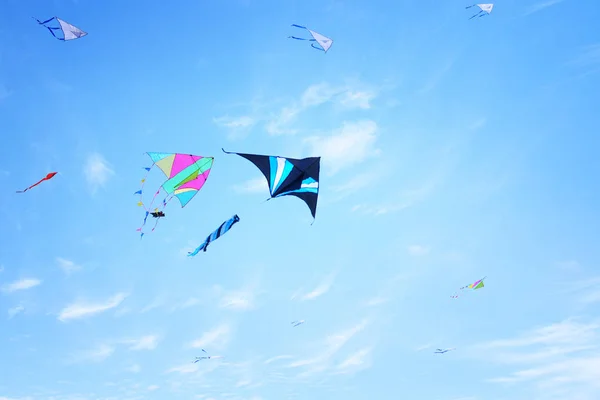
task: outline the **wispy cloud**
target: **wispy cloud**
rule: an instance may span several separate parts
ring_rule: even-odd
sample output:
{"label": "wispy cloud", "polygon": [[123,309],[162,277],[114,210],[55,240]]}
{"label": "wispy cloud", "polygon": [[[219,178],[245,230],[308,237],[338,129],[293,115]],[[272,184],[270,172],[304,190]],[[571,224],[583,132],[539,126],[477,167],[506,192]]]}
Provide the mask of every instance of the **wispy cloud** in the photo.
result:
{"label": "wispy cloud", "polygon": [[333,272],[328,275],[312,290],[308,292],[303,295],[298,295],[303,291],[300,288],[296,293],[292,295],[292,300],[297,298],[302,301],[313,300],[327,293],[331,288],[336,278],[337,272]]}
{"label": "wispy cloud", "polygon": [[250,128],[254,126],[258,122],[255,118],[248,116],[231,117],[229,116],[221,116],[223,117],[213,118],[213,122],[219,126],[225,128],[229,131],[228,136],[228,140],[235,140],[244,137],[248,132]]}
{"label": "wispy cloud", "polygon": [[41,284],[42,280],[31,278],[25,278],[3,286],[2,289],[3,292],[8,293],[16,292],[17,291],[30,289],[37,286]]}
{"label": "wispy cloud", "polygon": [[129,350],[135,351],[144,350],[153,350],[157,347],[159,339],[159,335],[147,335],[137,339],[129,340],[123,342],[130,345]]}
{"label": "wispy cloud", "polygon": [[407,250],[410,255],[415,256],[421,256],[429,254],[430,250],[430,248],[420,245],[415,244],[408,246]]}
{"label": "wispy cloud", "polygon": [[269,188],[266,179],[262,176],[248,180],[242,184],[233,187],[234,191],[241,193],[262,193],[269,194]]}
{"label": "wispy cloud", "polygon": [[75,264],[72,260],[64,259],[59,257],[55,259],[58,264],[58,266],[62,269],[64,273],[68,275],[74,272],[78,271],[82,269],[80,265]]}
{"label": "wispy cloud", "polygon": [[[324,372],[333,367],[332,359],[344,346],[350,340],[367,326],[368,322],[365,320],[350,328],[327,337],[324,342],[322,348],[314,357],[295,361],[288,365],[292,368],[302,368],[305,370],[301,375],[305,376]],[[346,367],[350,367],[352,363],[360,362],[360,360],[350,358],[345,360],[347,362]]]}
{"label": "wispy cloud", "polygon": [[5,86],[6,85],[0,84],[0,85],[0,101],[4,100],[13,94],[14,93]]}
{"label": "wispy cloud", "polygon": [[173,367],[167,370],[167,373],[171,373],[176,372],[182,374],[188,374],[196,372],[200,369],[199,368],[198,364],[187,363],[189,364],[178,365],[180,366]]}
{"label": "wispy cloud", "polygon": [[119,293],[101,303],[92,303],[76,302],[64,308],[59,314],[58,319],[64,322],[68,320],[83,318],[107,311],[120,305],[128,295],[124,293]]}
{"label": "wispy cloud", "polygon": [[374,121],[368,120],[355,122],[344,122],[341,128],[336,130],[331,134],[327,136],[313,136],[305,138],[303,143],[311,148],[311,154],[321,156],[323,165],[325,165],[329,175],[333,175],[341,170],[349,167],[353,167],[369,158],[378,156],[382,151],[374,146],[377,139],[377,125]]}
{"label": "wispy cloud", "polygon": [[99,344],[96,348],[86,351],[80,353],[73,356],[70,361],[73,363],[90,362],[101,362],[105,360],[109,357],[114,353],[115,349],[114,347],[107,344]]}
{"label": "wispy cloud", "polygon": [[256,296],[258,288],[256,283],[250,283],[238,290],[223,291],[223,289],[219,286],[214,287],[220,297],[219,304],[220,308],[230,309],[240,311],[250,310],[256,308]]}
{"label": "wispy cloud", "polygon": [[545,9],[563,2],[565,0],[548,0],[550,1],[540,2],[535,4],[529,7],[523,15],[523,16],[527,16],[536,13]]}
{"label": "wispy cloud", "polygon": [[231,328],[228,324],[222,324],[206,332],[199,338],[191,342],[189,346],[193,348],[199,348],[201,349],[207,347],[220,348],[224,348],[229,342],[231,338],[232,333]]}
{"label": "wispy cloud", "polygon": [[299,115],[307,109],[327,103],[336,100],[336,104],[343,108],[354,109],[369,109],[371,106],[371,101],[376,97],[377,93],[371,89],[362,89],[353,88],[349,85],[333,86],[327,83],[320,83],[309,86],[301,96],[300,100],[294,102],[290,105],[283,107],[278,114],[267,123],[266,128],[267,132],[272,135],[293,134],[297,133],[298,129],[291,129],[288,125],[295,121]]}
{"label": "wispy cloud", "polygon": [[568,283],[567,286],[566,292],[575,295],[576,299],[581,303],[588,305],[600,302],[600,276],[594,276],[586,279]]}
{"label": "wispy cloud", "polygon": [[10,319],[22,312],[25,311],[25,307],[21,305],[18,305],[18,306],[11,308],[8,311],[8,318]]}
{"label": "wispy cloud", "polygon": [[90,155],[86,161],[84,168],[84,174],[92,192],[95,193],[100,188],[105,186],[109,179],[115,173],[107,162],[98,152]]}
{"label": "wispy cloud", "polygon": [[141,371],[141,366],[138,364],[133,364],[125,369],[128,370],[126,371],[137,374],[138,373]]}
{"label": "wispy cloud", "polygon": [[414,206],[427,198],[435,189],[439,183],[440,177],[436,176],[425,182],[422,185],[415,188],[401,191],[396,200],[376,205],[370,205],[360,204],[356,205],[352,208],[352,212],[358,212],[369,215],[379,216],[404,210]]}
{"label": "wispy cloud", "polygon": [[351,355],[344,360],[338,365],[337,364],[335,373],[340,374],[346,374],[355,373],[361,370],[369,368],[371,365],[371,361],[370,357],[372,352],[372,348],[368,347],[362,349]]}
{"label": "wispy cloud", "polygon": [[542,389],[545,395],[551,397],[551,391],[570,394],[562,398],[583,398],[600,390],[600,323],[593,321],[584,323],[574,318],[570,318],[561,322],[540,328],[536,328],[514,338],[497,340],[474,346],[473,351],[484,351],[486,363],[493,362],[515,366],[516,370],[509,375],[490,379],[491,382],[502,383],[512,383],[519,382],[523,384],[530,383],[532,387]]}
{"label": "wispy cloud", "polygon": [[436,71],[433,74],[426,82],[422,88],[418,90],[418,94],[425,94],[430,92],[438,86],[442,80],[451,69],[454,64],[454,59],[450,59],[444,65]]}

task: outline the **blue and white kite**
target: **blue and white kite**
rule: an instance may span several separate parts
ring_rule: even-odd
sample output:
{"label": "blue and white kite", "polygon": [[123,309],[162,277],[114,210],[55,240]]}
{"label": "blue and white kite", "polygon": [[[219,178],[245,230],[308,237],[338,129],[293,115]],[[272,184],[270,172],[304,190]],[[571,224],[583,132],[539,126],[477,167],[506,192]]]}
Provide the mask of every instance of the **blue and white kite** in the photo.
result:
{"label": "blue and white kite", "polygon": [[[83,31],[80,29],[57,17],[54,17],[42,22],[34,18],[39,24],[47,28],[54,37],[59,40],[63,41],[67,41],[77,39],[85,36],[89,33]],[[54,20],[58,21],[59,27],[52,27],[45,25]],[[54,31],[59,30],[62,32],[62,37],[57,36]]]}
{"label": "blue and white kite", "polygon": [[201,251],[206,252],[209,244],[223,235],[231,229],[233,225],[240,221],[240,219],[237,214],[231,218],[221,224],[221,226],[208,236],[203,243],[192,252],[188,252],[188,256],[193,256],[197,255]]}
{"label": "blue and white kite", "polygon": [[301,38],[294,36],[287,37],[298,40],[305,40],[309,41],[316,42],[318,46],[315,46],[315,43],[311,43],[312,47],[318,50],[324,51],[325,53],[329,50],[333,43],[333,40],[327,37],[309,29],[305,27],[296,24],[292,24],[292,26],[297,28],[304,29],[308,31],[312,37],[312,39]]}
{"label": "blue and white kite", "polygon": [[480,11],[468,19],[472,19],[476,17],[482,17],[490,14],[491,13],[494,6],[494,4],[473,4],[475,5],[467,6],[466,9],[468,9],[474,7],[479,7]]}
{"label": "blue and white kite", "polygon": [[455,348],[451,348],[449,349],[435,349],[437,350],[433,353],[439,354],[443,354],[450,351],[457,349]]}

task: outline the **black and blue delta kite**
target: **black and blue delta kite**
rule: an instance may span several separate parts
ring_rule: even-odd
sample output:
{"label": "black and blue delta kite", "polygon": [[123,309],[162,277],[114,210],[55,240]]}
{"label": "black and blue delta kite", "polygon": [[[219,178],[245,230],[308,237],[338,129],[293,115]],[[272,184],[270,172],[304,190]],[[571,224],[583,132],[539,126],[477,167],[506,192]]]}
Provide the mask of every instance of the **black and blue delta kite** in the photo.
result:
{"label": "black and blue delta kite", "polygon": [[227,154],[236,154],[250,161],[260,170],[267,180],[269,187],[271,198],[275,198],[289,195],[294,196],[304,201],[310,209],[313,219],[313,223],[315,217],[318,197],[320,164],[320,157],[310,157],[302,159],[297,159],[275,156],[228,152],[222,149]]}

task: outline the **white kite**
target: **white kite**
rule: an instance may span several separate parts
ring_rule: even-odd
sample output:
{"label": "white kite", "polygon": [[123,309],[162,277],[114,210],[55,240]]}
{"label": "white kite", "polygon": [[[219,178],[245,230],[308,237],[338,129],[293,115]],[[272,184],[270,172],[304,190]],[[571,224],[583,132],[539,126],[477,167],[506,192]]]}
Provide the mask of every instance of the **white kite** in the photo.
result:
{"label": "white kite", "polygon": [[480,11],[468,19],[472,19],[476,17],[482,17],[490,14],[491,13],[494,6],[494,4],[476,4],[466,7],[466,9],[468,9],[474,7],[479,7]]}
{"label": "white kite", "polygon": [[291,25],[298,28],[304,29],[308,31],[312,37],[312,39],[301,38],[293,36],[287,37],[298,40],[306,40],[315,42],[319,45],[315,47],[315,43],[311,43],[312,47],[318,50],[324,51],[325,53],[329,50],[333,43],[333,40],[323,35],[309,29],[305,27],[295,24]]}
{"label": "white kite", "polygon": [[[63,41],[67,41],[77,39],[85,36],[89,33],[83,31],[80,29],[57,17],[54,17],[42,22],[34,18],[39,24],[47,28],[54,37],[59,40]],[[45,25],[54,20],[58,21],[59,27],[50,27]],[[55,30],[59,30],[63,33],[62,37],[57,36],[54,32]]]}

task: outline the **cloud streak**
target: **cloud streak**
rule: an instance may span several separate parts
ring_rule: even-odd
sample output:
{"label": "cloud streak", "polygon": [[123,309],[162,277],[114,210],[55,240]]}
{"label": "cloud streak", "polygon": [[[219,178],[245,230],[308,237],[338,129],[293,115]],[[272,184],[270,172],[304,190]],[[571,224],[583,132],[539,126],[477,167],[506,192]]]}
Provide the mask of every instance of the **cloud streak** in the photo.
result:
{"label": "cloud streak", "polygon": [[565,0],[548,0],[550,1],[540,2],[535,4],[529,7],[523,15],[524,16],[528,16],[535,13],[539,12],[552,6],[562,3]]}
{"label": "cloud streak", "polygon": [[99,153],[94,153],[89,156],[84,166],[84,175],[93,194],[100,188],[104,187],[108,181],[115,173],[111,168],[107,161]]}
{"label": "cloud streak", "polygon": [[[573,317],[561,322],[530,330],[514,338],[496,340],[474,346],[471,351],[483,351],[487,361],[516,367],[509,375],[488,379],[494,383],[514,383],[529,384],[551,399],[553,393],[559,398],[586,398],[600,389],[600,321],[583,322]],[[561,397],[561,393],[569,393],[569,396]]]}
{"label": "cloud streak", "polygon": [[79,302],[69,305],[60,311],[58,318],[59,321],[65,322],[69,320],[84,318],[104,312],[119,306],[125,299],[128,295],[124,293],[119,293],[101,303],[87,303]]}
{"label": "cloud streak", "polygon": [[30,289],[39,285],[43,282],[39,279],[29,278],[25,278],[3,286],[1,290],[6,293],[11,293],[24,290]]}
{"label": "cloud streak", "polygon": [[356,165],[370,158],[380,155],[382,151],[374,146],[377,139],[377,123],[371,120],[364,120],[356,122],[344,122],[342,127],[332,132],[332,134],[325,136],[314,136],[308,137],[303,141],[305,145],[309,146],[311,154],[322,156],[322,163],[329,175],[333,175],[342,170],[351,167],[356,167]]}

